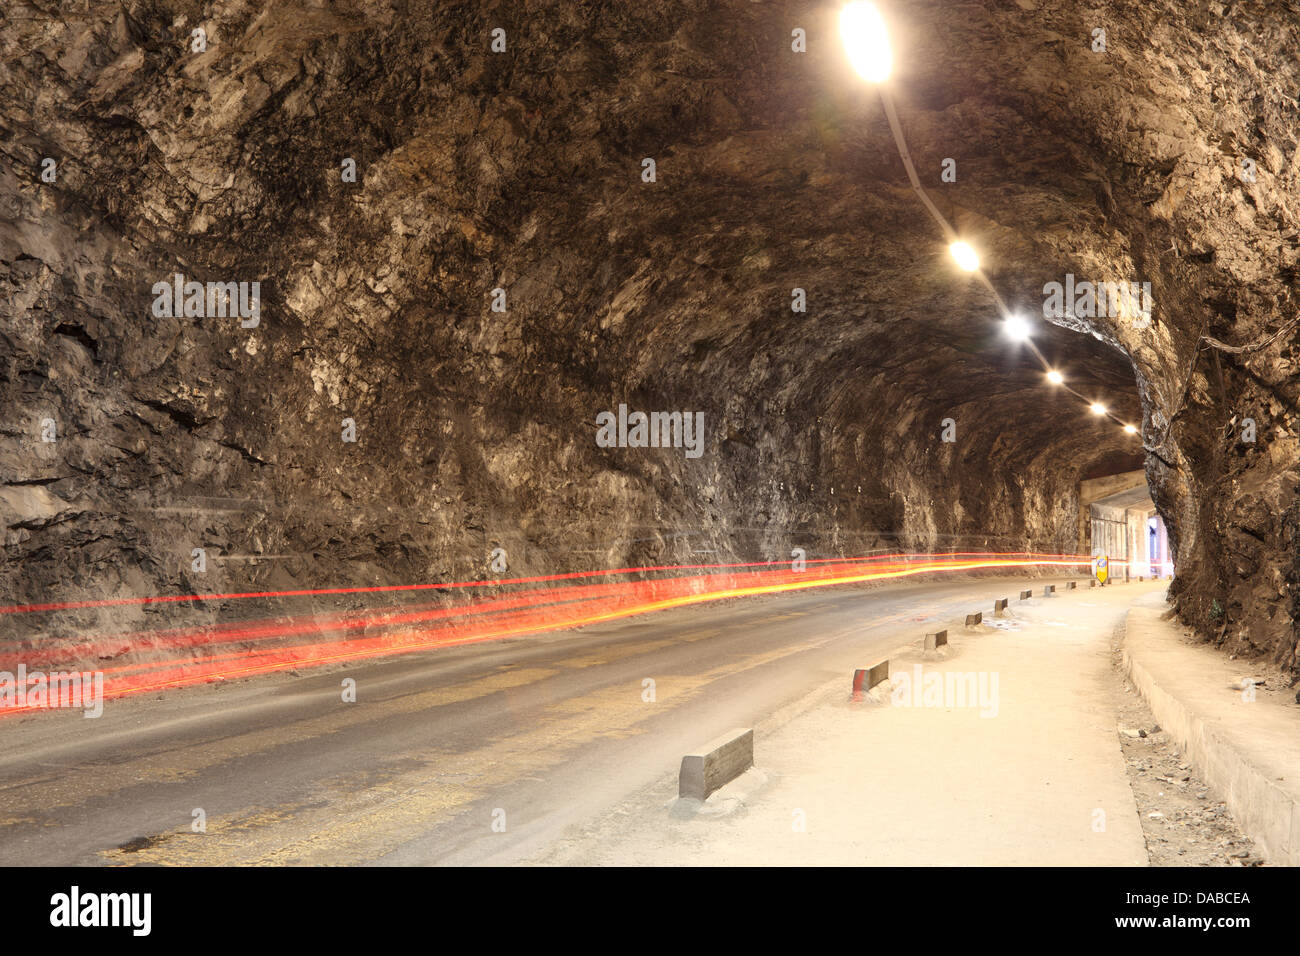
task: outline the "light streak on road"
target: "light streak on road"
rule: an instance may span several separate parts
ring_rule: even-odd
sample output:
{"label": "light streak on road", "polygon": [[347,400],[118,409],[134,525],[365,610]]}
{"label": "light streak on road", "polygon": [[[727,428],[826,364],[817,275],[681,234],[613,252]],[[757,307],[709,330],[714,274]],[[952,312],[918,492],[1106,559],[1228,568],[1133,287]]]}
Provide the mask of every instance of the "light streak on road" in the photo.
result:
{"label": "light streak on road", "polygon": [[[891,554],[862,558],[809,560],[804,570],[795,572],[788,561],[716,565],[662,566],[540,576],[481,582],[240,594],[236,597],[298,597],[311,595],[538,584],[595,577],[704,569],[713,573],[524,589],[451,607],[418,606],[280,617],[199,628],[173,627],[106,635],[49,650],[64,661],[87,660],[115,647],[162,658],[102,668],[105,700],[211,682],[473,644],[584,626],[699,603],[932,574],[1019,568],[1088,568],[1091,558],[1080,555],[964,553],[911,555]],[[12,669],[19,661],[33,669],[33,653],[0,655],[0,669]],[[59,605],[28,605],[24,611],[107,605],[67,601]],[[32,704],[0,708],[0,714],[15,714],[47,708]],[[141,598],[132,603],[162,600]]]}

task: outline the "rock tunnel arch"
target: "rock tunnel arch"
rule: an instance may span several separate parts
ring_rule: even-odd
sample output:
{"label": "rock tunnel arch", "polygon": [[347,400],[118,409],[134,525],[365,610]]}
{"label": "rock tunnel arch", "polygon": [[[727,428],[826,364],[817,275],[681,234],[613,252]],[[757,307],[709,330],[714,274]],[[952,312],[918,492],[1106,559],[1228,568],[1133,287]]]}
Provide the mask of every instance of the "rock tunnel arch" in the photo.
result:
{"label": "rock tunnel arch", "polygon": [[[9,293],[0,399],[13,410],[4,448],[5,591],[22,600],[49,593],[185,588],[188,572],[176,544],[201,538],[231,553],[289,556],[221,571],[231,585],[383,580],[468,571],[491,541],[515,540],[535,566],[775,549],[797,535],[840,549],[876,536],[913,548],[964,538],[998,545],[1077,541],[1076,462],[1129,450],[1135,439],[1089,420],[1000,338],[985,290],[955,274],[900,165],[880,103],[853,81],[833,42],[835,6],[680,2],[579,7],[556,2],[501,16],[511,44],[494,56],[477,5],[231,8],[213,18],[211,51],[190,63],[175,56],[190,21],[162,3],[20,21],[6,40],[1,258]],[[1051,361],[1139,427],[1144,469],[1179,561],[1173,594],[1183,617],[1233,647],[1294,666],[1297,508],[1295,287],[1300,250],[1297,199],[1296,19],[1283,6],[1158,3],[1102,13],[1071,0],[955,8],[937,1],[885,5],[899,48],[895,96],[912,151],[945,215],[976,245],[1006,298],[1033,315],[1046,285],[1069,275],[1151,283],[1155,320],[1146,329],[1103,317],[1042,324],[1037,341]],[[634,462],[594,446],[594,415],[618,404],[704,412],[715,448],[699,462],[666,453]],[[261,327],[147,316],[148,288],[177,271],[203,281],[258,280],[265,291]],[[31,428],[50,417],[66,438],[55,456],[39,446]],[[42,186],[37,172],[45,156],[61,157],[59,182]],[[1088,42],[1100,17],[1111,41],[1101,55]],[[356,444],[338,442],[342,417],[358,423]],[[337,176],[340,158],[356,159],[358,183]],[[792,28],[806,30],[807,53],[790,49]],[[940,441],[943,419],[955,420],[959,442]],[[496,288],[506,289],[507,313],[491,311]],[[806,312],[790,310],[794,288],[806,291]],[[1256,442],[1240,440],[1242,419],[1256,423]],[[644,157],[656,159],[655,182],[641,178]]]}

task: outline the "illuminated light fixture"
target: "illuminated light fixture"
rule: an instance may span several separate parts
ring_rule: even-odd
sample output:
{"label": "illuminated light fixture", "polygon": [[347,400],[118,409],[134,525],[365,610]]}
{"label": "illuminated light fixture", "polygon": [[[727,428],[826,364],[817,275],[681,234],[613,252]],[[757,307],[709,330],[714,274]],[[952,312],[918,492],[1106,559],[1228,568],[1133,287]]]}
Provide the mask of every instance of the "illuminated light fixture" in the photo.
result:
{"label": "illuminated light fixture", "polygon": [[1124,432],[1128,434],[1137,434],[1137,429],[1134,425],[1130,424],[1126,424],[1123,428]]}
{"label": "illuminated light fixture", "polygon": [[1053,369],[1048,371],[1047,376],[1048,381],[1056,385],[1063,384],[1064,380],[1063,375],[1058,371]]}
{"label": "illuminated light fixture", "polygon": [[1022,316],[1015,314],[1010,314],[1006,319],[1004,323],[1004,328],[1007,335],[1014,340],[1019,341],[1025,341],[1029,339],[1031,332],[1031,327],[1028,321]]}
{"label": "illuminated light fixture", "polygon": [[841,35],[850,64],[862,79],[875,84],[888,79],[892,69],[892,55],[887,31],[883,18],[874,4],[869,2],[852,2],[844,7],[840,16]]}
{"label": "illuminated light fixture", "polygon": [[1107,410],[1105,406],[1097,401],[1090,404],[1090,411],[1094,414],[1099,416],[1106,414]]}
{"label": "illuminated light fixture", "polygon": [[980,264],[978,256],[969,244],[961,240],[950,243],[949,250],[959,267],[965,271],[972,272],[978,269]]}

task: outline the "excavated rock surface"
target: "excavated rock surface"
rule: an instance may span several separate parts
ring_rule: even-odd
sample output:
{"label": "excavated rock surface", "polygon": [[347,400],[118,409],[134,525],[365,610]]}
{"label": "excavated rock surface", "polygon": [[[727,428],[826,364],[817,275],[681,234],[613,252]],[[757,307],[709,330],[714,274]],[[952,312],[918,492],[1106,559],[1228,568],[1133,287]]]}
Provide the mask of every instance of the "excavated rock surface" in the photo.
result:
{"label": "excavated rock surface", "polygon": [[[1040,315],[1044,284],[1065,276],[1152,283],[1155,321],[1065,319],[1038,329],[1038,346],[1079,388],[1143,427],[1140,443],[1044,385],[1036,362],[1001,335],[987,290],[957,271],[906,179],[877,95],[848,72],[830,5],[725,0],[712,3],[0,2],[0,429],[3,603],[201,591],[447,580],[482,575],[492,547],[507,549],[511,572],[860,551],[886,547],[1074,550],[1080,476],[1145,468],[1177,549],[1179,611],[1211,635],[1294,666],[1297,565],[1296,329],[1240,355],[1207,346],[1203,334],[1236,346],[1269,337],[1296,313],[1300,8],[1290,3],[1155,2],[1109,9],[1072,2],[897,2],[888,8],[898,66],[892,87],[922,178],[1011,304]],[[705,413],[705,453],[596,447],[596,414],[618,406]],[[177,274],[200,281],[262,283],[260,325],[249,330],[233,318],[155,318],[152,286]],[[43,629],[96,621],[86,615],[41,618]],[[190,570],[195,546],[214,556],[205,575]],[[940,183],[940,162],[956,159],[957,182]],[[1238,440],[1243,417],[1256,421],[1257,442]],[[57,160],[57,181],[41,181],[43,158]],[[807,312],[791,311],[792,289],[806,290]],[[957,442],[940,441],[942,419],[955,420]],[[807,31],[807,53],[791,50],[793,29]],[[42,420],[57,423],[57,442],[41,441]],[[341,181],[346,157],[356,160],[357,183]],[[343,419],[355,419],[357,442],[342,442]],[[1106,53],[1091,50],[1095,28],[1107,31]],[[490,50],[495,27],[505,29],[506,52]]]}

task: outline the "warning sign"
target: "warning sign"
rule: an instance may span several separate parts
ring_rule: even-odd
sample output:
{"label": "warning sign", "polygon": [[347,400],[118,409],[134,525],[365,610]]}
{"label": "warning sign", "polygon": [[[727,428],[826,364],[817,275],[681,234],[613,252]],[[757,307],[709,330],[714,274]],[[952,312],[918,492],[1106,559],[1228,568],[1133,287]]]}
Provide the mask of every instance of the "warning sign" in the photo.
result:
{"label": "warning sign", "polygon": [[1099,555],[1093,558],[1092,567],[1093,575],[1100,584],[1106,584],[1109,575],[1108,564],[1108,556],[1104,555]]}

